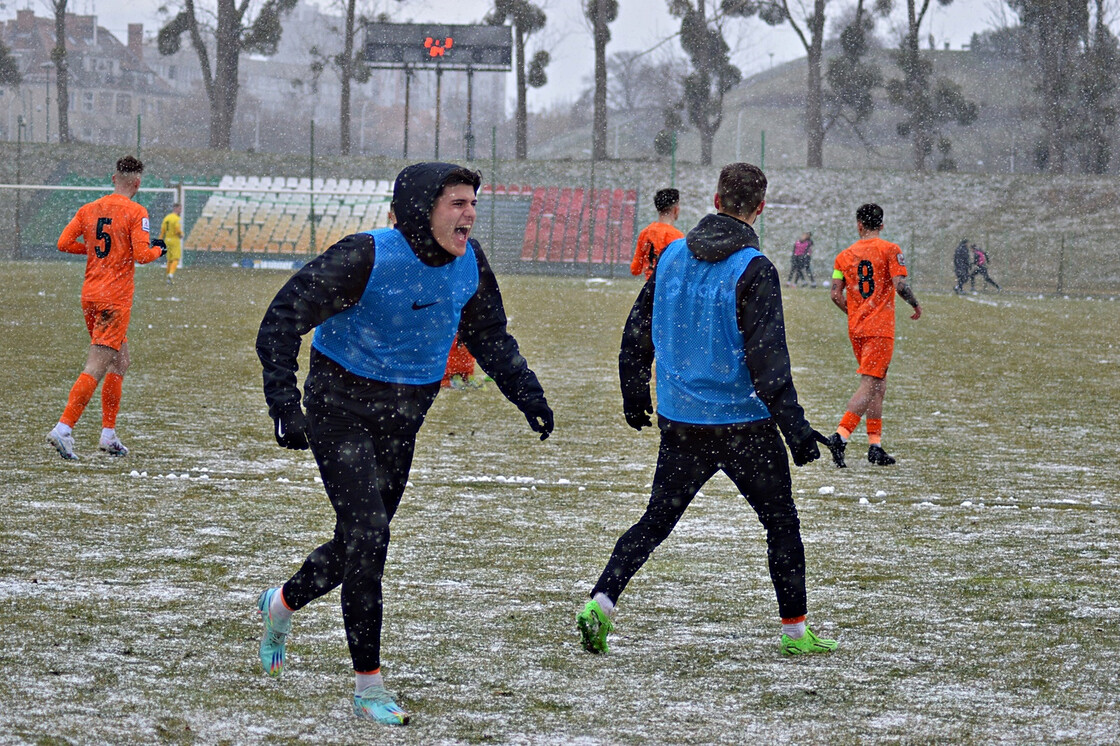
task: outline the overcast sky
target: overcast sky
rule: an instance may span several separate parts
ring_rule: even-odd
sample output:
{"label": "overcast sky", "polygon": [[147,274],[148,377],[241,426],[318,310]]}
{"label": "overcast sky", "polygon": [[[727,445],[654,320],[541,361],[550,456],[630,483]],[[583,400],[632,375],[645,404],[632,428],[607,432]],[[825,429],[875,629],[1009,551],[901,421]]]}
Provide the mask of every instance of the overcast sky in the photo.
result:
{"label": "overcast sky", "polygon": [[[589,31],[582,16],[580,0],[538,0],[548,14],[548,26],[533,41],[549,50],[553,60],[548,69],[548,86],[531,92],[530,107],[535,110],[574,99],[588,86],[593,69],[593,47]],[[803,45],[787,24],[774,29],[754,19],[732,23],[729,41],[735,49],[734,60],[746,77],[771,65],[805,56]],[[610,26],[612,37],[607,53],[631,50],[645,50],[676,33],[680,23],[668,14],[664,0],[620,0],[620,17]],[[973,33],[998,24],[998,0],[957,0],[947,8],[933,1],[922,29],[923,48],[932,33],[939,49],[947,42],[956,50],[968,42]],[[478,23],[493,3],[485,0],[363,0],[368,8],[390,11],[399,22],[419,22]],[[150,34],[160,25],[159,6],[176,7],[173,0],[69,0],[72,13],[96,13],[100,24],[125,41],[128,23],[142,22]],[[5,18],[13,16],[16,8],[33,8],[39,16],[48,16],[48,0],[9,0],[0,14]],[[831,0],[827,11],[834,17],[843,9],[854,5],[854,0]],[[897,19],[905,18],[905,0],[895,0]],[[884,20],[877,30],[882,37],[890,34],[890,24]],[[311,0],[325,8],[341,5],[330,0]]]}

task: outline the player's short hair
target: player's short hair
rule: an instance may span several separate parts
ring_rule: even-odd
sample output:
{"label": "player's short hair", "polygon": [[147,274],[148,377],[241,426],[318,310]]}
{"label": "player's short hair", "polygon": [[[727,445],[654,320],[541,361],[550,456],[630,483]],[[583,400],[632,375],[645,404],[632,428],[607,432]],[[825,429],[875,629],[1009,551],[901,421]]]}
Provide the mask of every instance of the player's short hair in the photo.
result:
{"label": "player's short hair", "polygon": [[656,192],[654,199],[654,205],[659,214],[667,212],[680,201],[680,195],[678,189],[666,188]]}
{"label": "player's short hair", "polygon": [[879,205],[872,203],[867,203],[860,206],[856,212],[856,219],[865,229],[872,230],[877,230],[882,227],[884,214],[883,210]]}
{"label": "player's short hair", "polygon": [[144,169],[143,163],[136,157],[129,155],[121,158],[116,162],[116,170],[118,174],[133,175],[141,175]]}
{"label": "player's short hair", "polygon": [[476,193],[480,187],[482,178],[481,173],[464,167],[458,167],[451,171],[445,179],[436,195],[437,200],[448,187],[463,184],[471,186]]}
{"label": "player's short hair", "polygon": [[740,162],[726,165],[721,171],[718,182],[717,191],[720,201],[720,210],[737,215],[743,215],[753,212],[762,202],[766,194],[767,184],[766,176],[760,168],[754,165]]}

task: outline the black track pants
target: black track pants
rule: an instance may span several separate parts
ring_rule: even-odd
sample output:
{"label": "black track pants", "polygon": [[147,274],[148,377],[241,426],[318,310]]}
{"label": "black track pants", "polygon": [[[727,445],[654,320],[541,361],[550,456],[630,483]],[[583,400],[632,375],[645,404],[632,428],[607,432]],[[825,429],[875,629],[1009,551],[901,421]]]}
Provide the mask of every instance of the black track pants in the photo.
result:
{"label": "black track pants", "polygon": [[337,515],[333,538],[313,551],[283,588],[284,600],[295,610],[341,585],[341,608],[354,670],[366,673],[379,668],[382,619],[382,577],[390,535],[389,525],[401,500],[411,465],[417,431],[438,391],[438,382],[430,386],[389,385],[354,377],[324,357],[313,353],[312,364],[306,387],[305,401],[310,427],[310,442],[328,496]]}
{"label": "black track pants", "polygon": [[767,533],[768,564],[782,619],[806,615],[805,562],[798,515],[791,493],[791,481],[786,451],[772,421],[754,426],[734,426],[723,428],[672,428],[663,430],[650,501],[645,513],[617,542],[611,557],[591,594],[602,592],[615,602],[630,580],[660,543],[667,538],[696,494],[717,471],[723,470],[749,502]]}

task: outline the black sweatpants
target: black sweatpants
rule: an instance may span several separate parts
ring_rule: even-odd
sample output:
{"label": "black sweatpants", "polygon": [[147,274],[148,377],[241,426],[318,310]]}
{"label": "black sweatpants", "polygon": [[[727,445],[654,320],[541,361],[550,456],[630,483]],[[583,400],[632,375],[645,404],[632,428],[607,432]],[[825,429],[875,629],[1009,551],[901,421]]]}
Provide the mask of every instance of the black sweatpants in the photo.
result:
{"label": "black sweatpants", "polygon": [[295,610],[341,585],[341,608],[354,671],[367,672],[379,668],[382,619],[382,577],[390,535],[389,526],[402,497],[412,462],[416,435],[439,389],[439,382],[423,386],[387,384],[355,376],[314,350],[304,398],[310,426],[310,442],[327,494],[337,515],[333,538],[313,551],[295,574],[283,586],[284,600]]}
{"label": "black sweatpants", "polygon": [[615,602],[630,580],[660,543],[667,538],[698,491],[720,469],[727,474],[754,510],[767,533],[768,563],[781,618],[792,618],[806,614],[805,563],[798,516],[793,500],[787,455],[776,426],[770,421],[757,424],[711,428],[693,427],[674,427],[663,429],[650,501],[645,513],[617,542],[611,557],[590,595],[601,592]]}

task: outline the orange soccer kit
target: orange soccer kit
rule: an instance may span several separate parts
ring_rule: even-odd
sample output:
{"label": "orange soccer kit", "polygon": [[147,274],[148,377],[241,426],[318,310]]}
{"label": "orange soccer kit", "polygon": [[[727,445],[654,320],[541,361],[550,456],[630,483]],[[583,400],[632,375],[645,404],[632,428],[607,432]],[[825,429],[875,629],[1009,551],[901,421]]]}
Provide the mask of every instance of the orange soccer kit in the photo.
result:
{"label": "orange soccer kit", "polygon": [[677,239],[684,238],[684,234],[672,225],[657,221],[652,223],[642,230],[638,238],[633,259],[630,266],[631,274],[636,276],[644,273],[645,279],[649,278],[653,271],[659,256],[666,246]]}
{"label": "orange soccer kit", "polygon": [[[844,280],[850,341],[859,365],[857,373],[884,379],[893,355],[895,318],[895,290],[893,278],[908,275],[900,246],[879,238],[861,239],[840,253],[835,260],[833,278]],[[846,438],[858,424],[860,417],[846,411],[838,429]],[[883,421],[868,419],[867,428],[870,442],[878,444]]]}
{"label": "orange soccer kit", "polygon": [[[59,251],[88,256],[81,298],[81,303],[92,344],[120,350],[126,339],[134,291],[134,264],[151,262],[160,256],[161,248],[150,246],[148,213],[144,207],[122,195],[110,194],[81,207],[57,240]],[[99,383],[83,371],[71,391],[66,409],[60,421],[73,427]],[[119,374],[109,373],[102,388],[103,426],[113,428],[120,400],[122,379]]]}

